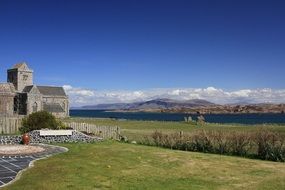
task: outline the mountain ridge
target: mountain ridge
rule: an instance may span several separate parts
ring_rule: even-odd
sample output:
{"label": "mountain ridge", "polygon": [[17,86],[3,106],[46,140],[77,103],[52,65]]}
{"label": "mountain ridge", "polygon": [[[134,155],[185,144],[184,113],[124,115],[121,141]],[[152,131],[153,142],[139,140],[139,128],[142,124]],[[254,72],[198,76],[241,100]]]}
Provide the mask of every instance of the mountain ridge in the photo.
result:
{"label": "mountain ridge", "polygon": [[105,110],[112,110],[116,109],[131,110],[152,109],[164,109],[183,108],[204,107],[212,105],[217,105],[213,103],[202,99],[181,100],[167,99],[158,98],[160,99],[155,99],[146,101],[130,103],[121,103],[105,104],[89,105],[80,107],[83,109]]}
{"label": "mountain ridge", "polygon": [[92,110],[104,110],[109,111],[132,112],[142,111],[145,112],[158,112],[181,113],[188,113],[193,114],[197,113],[202,114],[223,114],[254,113],[285,113],[285,104],[256,103],[248,104],[230,104],[222,105],[213,103],[206,100],[201,99],[179,100],[169,99],[165,99],[159,98],[161,99],[156,99],[145,101],[130,103],[101,104],[85,106],[80,107],[75,109]]}

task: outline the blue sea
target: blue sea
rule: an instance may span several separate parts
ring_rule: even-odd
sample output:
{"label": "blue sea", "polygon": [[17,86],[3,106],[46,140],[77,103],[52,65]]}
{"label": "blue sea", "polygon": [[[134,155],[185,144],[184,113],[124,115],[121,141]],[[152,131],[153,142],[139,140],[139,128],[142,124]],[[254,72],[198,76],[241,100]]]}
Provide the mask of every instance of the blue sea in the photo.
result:
{"label": "blue sea", "polygon": [[[157,113],[135,112],[111,112],[103,110],[70,110],[70,116],[75,117],[82,117],[105,118],[119,119],[134,120],[140,120],[163,121],[184,121],[184,117],[191,116],[195,120],[197,119],[197,115],[192,115],[181,113]],[[230,123],[251,124],[262,124],[266,123],[279,124],[285,124],[285,114],[208,114],[204,115],[206,122],[215,123]]]}

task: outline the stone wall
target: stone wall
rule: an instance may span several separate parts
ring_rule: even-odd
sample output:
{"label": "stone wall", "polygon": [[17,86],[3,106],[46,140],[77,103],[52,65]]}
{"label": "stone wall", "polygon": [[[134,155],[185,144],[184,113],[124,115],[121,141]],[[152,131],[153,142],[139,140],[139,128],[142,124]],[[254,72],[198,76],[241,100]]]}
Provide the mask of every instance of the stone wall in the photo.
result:
{"label": "stone wall", "polygon": [[0,116],[13,116],[14,114],[14,98],[15,94],[0,94]]}
{"label": "stone wall", "polygon": [[56,117],[61,118],[68,117],[69,115],[69,102],[67,97],[59,96],[43,96],[43,103],[50,104],[59,104],[64,110],[64,112],[52,112],[52,114]]}
{"label": "stone wall", "polygon": [[18,135],[13,135],[15,136],[10,135],[12,136],[0,136],[0,144],[20,144],[22,140],[22,137]]}
{"label": "stone wall", "polygon": [[28,115],[34,112],[41,111],[42,109],[42,95],[39,93],[30,93],[28,94],[27,105],[27,115]]}
{"label": "stone wall", "polygon": [[97,137],[93,137],[89,136],[77,131],[72,131],[72,135],[54,136],[40,136],[40,131],[38,130],[36,130],[29,133],[29,134],[31,138],[31,143],[52,143],[56,142],[56,143],[75,142],[93,142],[102,140],[101,138]]}
{"label": "stone wall", "polygon": [[[89,136],[77,131],[73,131],[72,134],[73,135],[55,136],[40,136],[40,131],[38,130],[36,130],[29,133],[31,139],[31,143],[71,143],[84,142],[88,143],[93,142],[97,142],[102,140],[102,138],[98,137],[93,137]],[[21,135],[16,135],[14,136],[0,136],[0,144],[17,144],[21,143],[22,139]]]}

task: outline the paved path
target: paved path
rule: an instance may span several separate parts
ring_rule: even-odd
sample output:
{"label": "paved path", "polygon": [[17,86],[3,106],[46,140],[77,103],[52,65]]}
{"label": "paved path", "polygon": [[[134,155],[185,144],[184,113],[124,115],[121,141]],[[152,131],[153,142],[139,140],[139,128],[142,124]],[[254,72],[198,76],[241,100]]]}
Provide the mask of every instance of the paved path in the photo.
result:
{"label": "paved path", "polygon": [[45,149],[46,150],[42,152],[29,155],[21,155],[15,156],[1,155],[0,158],[0,187],[1,187],[14,180],[19,172],[24,169],[28,167],[31,161],[43,158],[49,157],[49,156],[67,151],[67,149],[62,147],[47,145],[38,145]]}

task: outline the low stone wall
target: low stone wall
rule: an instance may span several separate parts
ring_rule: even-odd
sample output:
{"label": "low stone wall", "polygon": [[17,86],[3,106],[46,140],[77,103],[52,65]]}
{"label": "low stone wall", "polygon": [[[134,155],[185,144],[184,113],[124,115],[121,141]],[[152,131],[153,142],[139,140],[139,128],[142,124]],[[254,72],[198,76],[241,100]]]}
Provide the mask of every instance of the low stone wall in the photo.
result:
{"label": "low stone wall", "polygon": [[40,131],[38,130],[36,130],[29,133],[29,134],[31,138],[31,143],[52,143],[56,142],[56,143],[75,142],[93,142],[102,140],[101,138],[97,137],[93,137],[89,136],[77,131],[72,131],[72,135],[63,135],[57,136],[59,135],[44,136],[40,136]]}
{"label": "low stone wall", "polygon": [[16,136],[17,135],[9,136],[2,136],[4,135],[0,136],[0,144],[20,144],[22,140],[22,137],[18,135]]}
{"label": "low stone wall", "polygon": [[[40,130],[34,130],[36,131],[31,131],[29,134],[31,139],[30,143],[70,143],[83,142],[87,142],[87,143],[100,141],[103,139],[99,137],[93,137],[89,136],[77,131],[72,131],[72,135],[67,135],[55,136],[57,135],[49,136],[40,136]],[[15,135],[13,136],[0,136],[0,144],[17,144],[21,143],[22,139],[21,135]]]}

